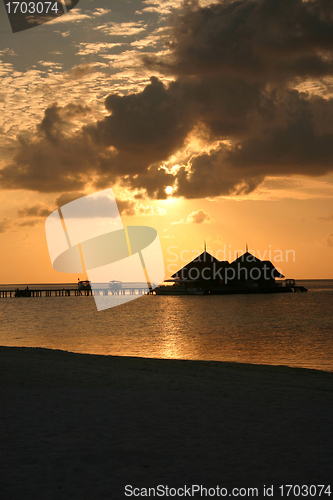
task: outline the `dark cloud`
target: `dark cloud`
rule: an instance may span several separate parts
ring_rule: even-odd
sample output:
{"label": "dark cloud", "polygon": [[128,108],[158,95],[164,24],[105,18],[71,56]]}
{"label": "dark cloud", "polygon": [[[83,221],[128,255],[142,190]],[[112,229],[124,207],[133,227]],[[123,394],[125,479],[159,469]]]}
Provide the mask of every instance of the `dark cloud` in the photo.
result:
{"label": "dark cloud", "polygon": [[[64,193],[56,198],[55,203],[58,208],[60,208],[65,205],[73,201],[83,197],[87,195],[87,193],[79,192],[71,192],[67,193]],[[120,215],[121,214],[130,216],[135,215],[135,202],[128,200],[117,200],[116,201]],[[100,213],[100,204],[98,205],[98,209]],[[91,212],[92,207],[88,208]],[[91,216],[91,213],[88,214]],[[98,216],[100,216],[99,212]],[[102,204],[103,206],[103,199]],[[108,212],[108,206],[107,209]]]}
{"label": "dark cloud", "polygon": [[319,218],[320,220],[324,221],[328,222],[326,221],[330,222],[333,221],[333,214],[331,214],[327,216],[323,216]]}
{"label": "dark cloud", "polygon": [[279,79],[294,76],[325,76],[333,73],[333,60],[327,56],[333,47],[333,3],[329,0],[312,0],[308,1],[298,0],[226,0],[201,8],[198,1],[185,1],[183,14],[176,17],[172,39],[167,43],[173,54],[167,60],[151,56],[145,56],[146,64],[152,68],[157,68],[179,75],[220,75],[245,79]]}
{"label": "dark cloud", "polygon": [[86,196],[86,194],[82,192],[71,192],[69,193],[64,193],[57,197],[55,201],[56,206],[59,208],[64,205],[82,197]]}
{"label": "dark cloud", "polygon": [[81,141],[77,142],[74,137],[72,140],[62,140],[56,145],[51,143],[47,140],[40,140],[36,142],[27,142],[21,139],[19,150],[12,162],[1,171],[1,184],[4,189],[22,189],[33,190],[43,192],[57,192],[65,190],[78,190],[83,189],[88,181],[87,173],[95,157],[90,148],[84,146]]}
{"label": "dark cloud", "polygon": [[[244,194],[251,192],[264,180],[265,176],[274,176],[299,174],[313,176],[324,175],[333,170],[333,128],[331,124],[331,133],[327,132],[327,123],[322,126],[316,123],[315,116],[318,104],[323,105],[320,98],[313,99],[305,97],[294,91],[286,91],[283,95],[276,99],[276,103],[271,103],[276,108],[269,121],[263,115],[257,117],[264,123],[261,129],[255,127],[259,120],[255,120],[254,126],[246,135],[239,139],[235,136],[235,143],[230,146],[223,144],[217,149],[208,154],[194,155],[189,162],[189,169],[184,167],[179,173],[177,194],[190,198],[213,195]],[[327,109],[332,108],[333,100],[326,100],[325,105]]]}
{"label": "dark cloud", "polygon": [[0,219],[0,233],[4,233],[12,228],[13,224],[13,220],[9,218],[5,217],[3,217],[1,221]]}
{"label": "dark cloud", "polygon": [[[170,55],[164,58],[151,56],[145,58],[145,66],[173,75],[175,80],[167,85],[154,76],[142,92],[122,96],[111,94],[106,98],[105,107],[109,114],[103,119],[76,130],[73,125],[74,119],[88,116],[89,108],[71,105],[63,107],[55,104],[48,108],[34,135],[30,140],[19,138],[18,150],[12,161],[0,173],[2,187],[8,189],[20,188],[53,192],[82,192],[88,184],[99,190],[118,182],[137,192],[136,197],[144,196],[166,198],[165,186],[175,185],[174,195],[190,198],[250,193],[268,176],[285,176],[297,174],[312,176],[323,175],[333,170],[333,98],[316,96],[297,90],[295,85],[302,83],[306,89],[306,79],[329,77],[333,74],[333,3],[329,0],[224,0],[202,8],[194,1],[185,3],[182,12],[176,17],[169,45]],[[177,173],[168,173],[161,165],[176,153],[183,151],[190,133],[195,131],[211,147],[200,154],[189,153]]]}
{"label": "dark cloud", "polygon": [[224,146],[217,151],[192,157],[189,163],[190,171],[184,167],[178,173],[176,194],[188,198],[196,198],[212,196],[247,194],[254,190],[256,186],[264,180],[264,175],[259,173],[255,174],[249,169],[234,169],[227,160],[228,154],[228,149]]}
{"label": "dark cloud", "polygon": [[66,132],[70,123],[71,119],[80,116],[84,116],[90,112],[90,108],[87,106],[77,105],[71,103],[63,107],[58,106],[56,103],[46,109],[44,113],[44,117],[37,127],[38,132],[54,145],[58,146],[60,140]]}
{"label": "dark cloud", "polygon": [[36,218],[32,219],[28,219],[21,221],[15,221],[14,219],[5,217],[0,221],[0,233],[11,232],[16,231],[17,226],[18,227],[32,227],[40,223],[40,219]]}
{"label": "dark cloud", "polygon": [[[177,108],[172,96],[162,83],[153,78],[142,94],[122,98],[118,96],[113,100],[108,98],[107,107],[113,114],[96,123],[92,123],[77,131],[73,131],[72,120],[88,113],[90,108],[74,105],[68,105],[64,107],[54,104],[45,110],[43,119],[37,127],[36,134],[31,138],[19,137],[18,150],[11,163],[0,171],[1,187],[8,189],[29,189],[43,192],[80,191],[85,188],[88,183],[99,189],[103,189],[121,179],[125,185],[143,187],[153,195],[157,193],[160,197],[165,197],[164,187],[175,179],[163,170],[155,177],[149,167],[161,161],[182,145],[191,126],[188,119],[184,125],[184,112]],[[148,181],[142,185],[136,178],[141,175]],[[165,180],[162,187],[160,181],[163,176]]]}
{"label": "dark cloud", "polygon": [[[152,209],[152,207],[145,207],[140,203],[138,203],[132,200],[120,199],[117,198],[116,201],[118,209],[120,214],[124,216],[147,215]],[[62,207],[64,205],[87,195],[87,193],[77,192],[73,192],[69,193],[64,193],[55,199],[55,203],[58,208]],[[89,206],[89,217],[93,216],[93,207]],[[106,216],[109,216],[109,206],[106,206]],[[100,198],[98,204],[98,209],[99,213],[96,215],[100,216]],[[103,205],[103,199],[102,201],[102,207]]]}
{"label": "dark cloud", "polygon": [[116,200],[117,202],[118,209],[120,214],[126,216],[133,216],[136,214],[135,207],[135,202],[128,200]]}
{"label": "dark cloud", "polygon": [[[187,136],[193,126],[192,114],[187,98],[182,94],[183,88],[173,81],[168,88],[156,78],[152,77],[150,82],[141,93],[123,96],[109,95],[105,101],[105,107],[111,114],[95,124],[85,128],[86,133],[100,146],[116,148],[119,154],[112,159],[112,163],[119,174],[134,174],[143,173],[149,165],[162,161],[182,147]],[[110,169],[110,163],[106,161],[106,169]]]}
{"label": "dark cloud", "polygon": [[17,224],[18,226],[23,227],[34,227],[36,225],[41,223],[41,221],[37,219],[33,219],[29,220],[22,221]]}
{"label": "dark cloud", "polygon": [[322,240],[322,244],[325,246],[333,247],[333,233],[332,233],[327,236],[327,237]]}
{"label": "dark cloud", "polygon": [[11,162],[1,170],[0,175],[1,187],[7,189],[25,189],[43,192],[76,191],[82,190],[90,178],[96,158],[96,152],[92,144],[83,136],[81,131],[77,132],[73,131],[73,118],[84,116],[90,111],[87,107],[70,104],[64,107],[54,104],[45,110],[43,119],[37,127],[35,136],[29,138],[21,136],[18,139],[17,151]]}
{"label": "dark cloud", "polygon": [[34,217],[41,217],[46,218],[52,211],[48,208],[39,204],[38,204],[18,210],[18,216],[21,217],[29,217],[27,218]]}

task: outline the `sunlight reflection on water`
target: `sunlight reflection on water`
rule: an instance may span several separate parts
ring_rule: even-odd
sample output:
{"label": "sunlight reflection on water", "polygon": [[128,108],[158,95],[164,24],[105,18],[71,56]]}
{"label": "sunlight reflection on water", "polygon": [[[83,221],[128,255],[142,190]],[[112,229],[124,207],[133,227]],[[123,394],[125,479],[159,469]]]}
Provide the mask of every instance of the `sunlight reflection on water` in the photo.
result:
{"label": "sunlight reflection on water", "polygon": [[0,300],[0,336],[2,345],[13,346],[34,346],[86,353],[163,358],[213,360],[296,366],[333,371],[333,291],[325,290],[317,293],[264,295],[196,296],[146,296],[122,306],[97,313],[92,297],[53,297],[6,299]]}

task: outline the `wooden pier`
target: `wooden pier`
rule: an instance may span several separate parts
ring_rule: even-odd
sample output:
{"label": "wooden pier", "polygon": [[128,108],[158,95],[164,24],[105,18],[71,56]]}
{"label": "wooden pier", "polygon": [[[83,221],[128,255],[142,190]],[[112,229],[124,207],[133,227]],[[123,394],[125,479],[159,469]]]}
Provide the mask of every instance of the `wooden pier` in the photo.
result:
{"label": "wooden pier", "polygon": [[30,287],[22,288],[0,289],[0,298],[42,297],[56,297],[87,296],[102,295],[106,296],[111,295],[135,295],[140,296],[150,294],[152,293],[152,289],[147,286],[144,287],[140,286],[135,287],[123,287],[118,290],[113,290],[106,288],[82,289],[74,288],[28,288]]}

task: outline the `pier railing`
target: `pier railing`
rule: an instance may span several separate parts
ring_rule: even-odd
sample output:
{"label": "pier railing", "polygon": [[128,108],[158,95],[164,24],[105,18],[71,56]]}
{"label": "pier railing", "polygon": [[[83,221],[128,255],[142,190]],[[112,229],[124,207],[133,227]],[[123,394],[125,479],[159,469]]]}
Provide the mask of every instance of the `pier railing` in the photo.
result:
{"label": "pier railing", "polygon": [[68,297],[72,296],[115,295],[141,295],[150,294],[154,287],[154,285],[150,286],[145,283],[138,283],[132,282],[130,283],[124,283],[119,287],[111,286],[107,283],[100,283],[92,284],[93,287],[81,288],[76,284],[49,284],[9,285],[0,285],[0,298],[25,297],[46,297],[57,296]]}

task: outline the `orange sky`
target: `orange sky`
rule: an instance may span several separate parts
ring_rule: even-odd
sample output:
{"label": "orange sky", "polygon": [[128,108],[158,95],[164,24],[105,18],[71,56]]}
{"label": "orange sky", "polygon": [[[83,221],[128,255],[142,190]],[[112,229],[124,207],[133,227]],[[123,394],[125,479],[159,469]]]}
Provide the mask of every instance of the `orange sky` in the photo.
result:
{"label": "orange sky", "polygon": [[[333,41],[319,39],[309,23],[303,26],[292,11],[284,14],[299,26],[300,39],[295,41],[292,26],[277,25],[274,39],[269,28],[274,18],[259,8],[267,0],[259,0],[250,22],[241,9],[238,14],[248,33],[246,58],[236,49],[244,43],[238,33],[229,32],[225,45],[213,42],[224,39],[225,2],[203,2],[190,13],[182,10],[180,1],[137,0],[130,4],[114,2],[80,0],[78,7],[55,21],[20,33],[12,34],[4,8],[0,4],[0,109],[0,199],[1,283],[75,282],[84,276],[62,274],[53,270],[48,255],[44,226],[47,214],[77,196],[112,187],[116,196],[124,225],[150,225],[158,230],[164,256],[167,277],[203,250],[204,240],[211,254],[230,261],[247,246],[257,257],[270,258],[286,277],[298,279],[333,279],[333,171],[332,156],[333,133],[332,62]],[[210,27],[202,14],[204,5],[222,22]],[[191,38],[191,22],[200,27],[196,39]],[[321,73],[311,67],[310,58],[317,58]],[[320,12],[325,13],[324,1],[314,0]],[[279,30],[284,33],[284,53],[280,45]],[[254,27],[262,21],[267,28],[260,31]],[[173,186],[173,192],[168,199],[165,187]],[[208,45],[210,58],[201,56]],[[312,14],[314,27],[318,20],[314,9]],[[310,8],[299,0],[301,9]]]}

